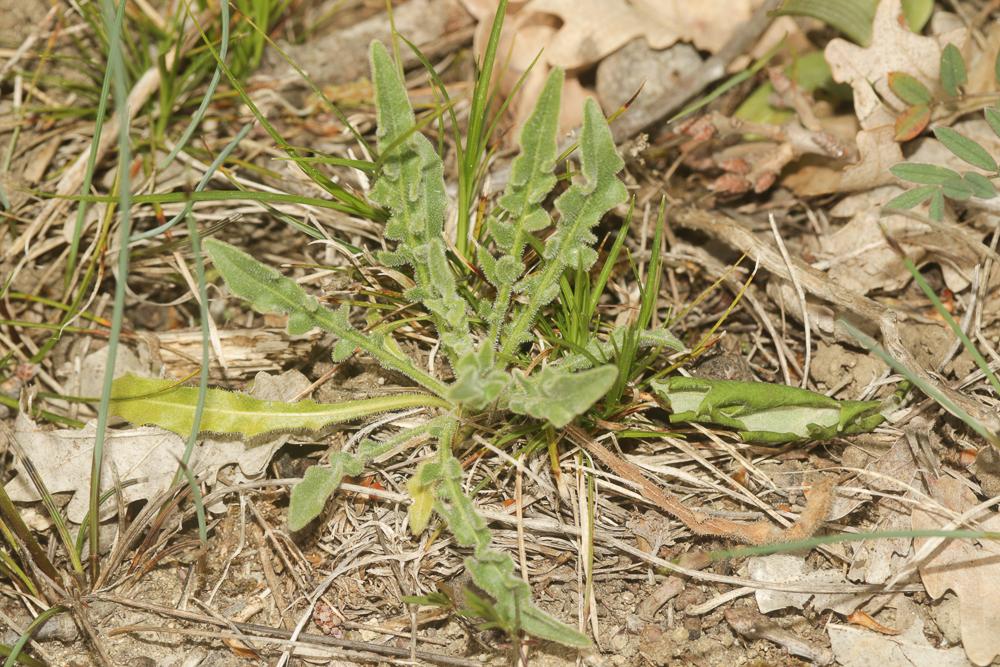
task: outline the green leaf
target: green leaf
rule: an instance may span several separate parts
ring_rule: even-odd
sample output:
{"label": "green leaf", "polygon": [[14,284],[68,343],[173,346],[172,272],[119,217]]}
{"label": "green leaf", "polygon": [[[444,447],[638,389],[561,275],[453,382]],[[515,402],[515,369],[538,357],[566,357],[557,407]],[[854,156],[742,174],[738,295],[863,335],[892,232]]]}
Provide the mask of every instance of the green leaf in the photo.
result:
{"label": "green leaf", "polygon": [[[245,441],[255,442],[277,433],[314,433],[332,425],[386,412],[416,407],[443,407],[449,404],[438,398],[425,394],[402,394],[328,404],[306,400],[293,403],[260,400],[245,394],[210,388],[206,394],[199,432],[239,437]],[[185,437],[190,434],[199,392],[197,388],[180,386],[173,380],[146,378],[129,374],[114,380],[111,412],[137,425],[154,425]]]}
{"label": "green leaf", "polygon": [[473,549],[473,555],[465,559],[465,565],[475,584],[492,598],[490,602],[480,599],[473,602],[473,612],[511,634],[521,631],[540,638],[579,648],[590,647],[590,642],[587,637],[539,610],[532,604],[530,587],[514,573],[514,565],[510,555],[491,549],[491,537],[485,521],[476,511],[472,502],[462,491],[462,466],[452,454],[442,454],[440,479],[436,489],[437,501],[434,509],[444,519],[459,545]]}
{"label": "green leaf", "polygon": [[924,84],[914,77],[906,73],[897,71],[893,71],[888,74],[888,84],[891,90],[904,102],[910,105],[927,105],[932,101],[933,97],[931,93]]}
{"label": "green leaf", "polygon": [[916,188],[903,193],[895,197],[884,205],[884,209],[906,210],[922,204],[932,197],[935,193],[939,191],[938,187],[929,185]]}
{"label": "green leaf", "polygon": [[743,441],[773,444],[806,440],[822,440],[844,435],[871,431],[883,421],[879,401],[839,401],[823,395],[795,387],[767,383],[704,379],[675,376],[652,384],[653,390],[670,405],[670,423],[686,422],[707,423],[737,429]]}
{"label": "green leaf", "polygon": [[542,204],[556,182],[554,171],[557,154],[557,133],[561,94],[565,75],[558,67],[551,72],[531,114],[525,122],[519,138],[520,153],[512,163],[509,179],[503,195],[498,199],[498,207],[506,214],[505,218],[493,216],[488,222],[490,233],[498,248],[519,260],[527,240],[525,233],[542,230],[550,224],[549,216]]}
{"label": "green leaf", "polygon": [[949,181],[941,185],[941,191],[944,196],[954,200],[963,201],[969,200],[973,195],[973,190],[969,183],[963,179],[960,178],[956,180]]}
{"label": "green leaf", "polygon": [[577,416],[582,414],[607,393],[617,378],[617,368],[612,365],[606,365],[576,373],[569,372],[556,366],[548,366],[531,376],[526,377],[518,371],[514,370],[514,384],[511,388],[508,400],[510,411],[545,420],[558,428],[565,426]]}
{"label": "green leaf", "polygon": [[922,30],[933,13],[934,0],[902,0],[902,8],[904,16],[911,31],[919,34]]}
{"label": "green leaf", "polygon": [[900,142],[910,141],[918,136],[925,130],[931,119],[931,113],[930,108],[926,105],[918,105],[907,108],[897,119],[894,124],[894,140]]}
{"label": "green leaf", "polygon": [[998,167],[997,163],[987,150],[976,142],[947,127],[936,127],[933,131],[937,139],[952,153],[964,161],[976,167],[993,173],[997,172]]}
{"label": "green leaf", "polygon": [[987,122],[996,135],[1000,138],[1000,111],[989,107],[984,110],[984,115]]}
{"label": "green leaf", "polygon": [[364,461],[342,451],[331,455],[329,467],[314,465],[307,469],[302,480],[292,488],[288,516],[288,526],[291,531],[301,530],[322,512],[328,499],[339,487],[344,476],[352,476],[360,474],[364,467]]}
{"label": "green leaf", "polygon": [[438,395],[444,395],[444,385],[427,373],[419,369],[409,360],[394,353],[379,335],[363,334],[349,324],[347,305],[334,312],[323,307],[297,283],[232,246],[215,239],[207,239],[204,243],[206,250],[233,293],[244,299],[258,312],[265,314],[289,314],[288,331],[292,334],[301,334],[315,327],[331,332],[347,343],[337,343],[334,356],[347,354],[355,348],[363,349],[385,367],[404,374]]}
{"label": "green leaf", "polygon": [[940,189],[932,196],[929,208],[929,217],[933,220],[941,222],[944,216],[944,197],[943,193]]}
{"label": "green leaf", "polygon": [[877,0],[840,0],[834,3],[827,0],[785,0],[773,14],[780,15],[807,16],[820,20],[839,31],[861,46],[867,46],[871,43],[872,28]]}
{"label": "green leaf", "polygon": [[420,299],[431,313],[445,349],[453,360],[472,350],[473,344],[467,312],[469,306],[460,295],[448,261],[443,238],[446,203],[442,161],[430,141],[418,131],[405,86],[394,63],[383,45],[372,41],[370,52],[378,127],[376,138],[383,170],[370,192],[370,199],[391,211],[384,233],[387,239],[398,241],[395,251],[381,256],[394,265],[407,264],[413,268],[417,289],[409,296]]}
{"label": "green leaf", "polygon": [[498,201],[498,210],[491,215],[487,224],[495,244],[503,253],[490,280],[497,289],[497,295],[487,319],[490,325],[489,341],[495,341],[508,311],[514,285],[526,269],[522,257],[530,234],[547,228],[552,222],[543,202],[556,183],[554,171],[557,154],[557,134],[561,95],[564,79],[563,70],[555,68],[549,76],[532,113],[526,121],[519,137],[520,152],[512,164],[510,178],[503,194]]}
{"label": "green leaf", "polygon": [[455,367],[456,382],[449,386],[447,397],[453,402],[467,406],[475,410],[482,410],[499,398],[501,393],[510,381],[510,376],[496,368],[494,351],[491,345],[483,344],[477,352],[468,353],[459,359]]}
{"label": "green leaf", "polygon": [[407,484],[407,491],[413,501],[408,508],[409,525],[411,533],[415,536],[421,535],[428,525],[434,507],[436,487],[440,479],[440,464],[435,461],[428,461],[419,465],[416,471]]}
{"label": "green leaf", "polygon": [[949,43],[942,50],[940,61],[940,79],[942,87],[948,96],[954,98],[959,96],[961,87],[967,82],[967,73],[964,59],[958,48],[953,44]]}
{"label": "green leaf", "polygon": [[517,291],[528,294],[528,302],[508,329],[501,356],[509,356],[518,345],[531,339],[528,333],[540,309],[558,296],[560,277],[566,268],[586,271],[596,262],[597,254],[591,246],[597,241],[591,230],[609,210],[627,199],[627,191],[617,175],[625,165],[618,153],[609,127],[597,103],[589,98],[585,105],[580,147],[582,182],[576,182],[558,197],[555,204],[560,213],[556,232],[547,240],[543,253],[545,264],[542,270],[521,280],[516,287]]}
{"label": "green leaf", "polygon": [[293,487],[290,498],[289,517],[289,528],[294,531],[304,527],[321,513],[329,497],[339,488],[344,476],[358,476],[372,460],[410,441],[433,432],[451,420],[450,416],[445,415],[406,430],[383,441],[365,439],[360,445],[356,454],[341,452],[332,453],[329,458],[329,466],[313,466],[308,468],[302,481]]}
{"label": "green leaf", "polygon": [[204,244],[206,250],[233,293],[247,300],[256,311],[265,314],[289,315],[288,332],[292,335],[299,335],[321,326],[317,316],[322,308],[315,298],[307,294],[303,288],[294,281],[284,277],[278,271],[259,262],[249,255],[227,244],[215,239],[205,239]]}
{"label": "green leaf", "polygon": [[900,179],[920,184],[941,185],[961,179],[961,175],[951,169],[932,164],[916,163],[901,163],[890,167],[890,172]]}
{"label": "green leaf", "polygon": [[993,182],[978,172],[965,172],[962,177],[966,183],[971,189],[975,197],[984,199],[988,199],[997,195],[997,189]]}

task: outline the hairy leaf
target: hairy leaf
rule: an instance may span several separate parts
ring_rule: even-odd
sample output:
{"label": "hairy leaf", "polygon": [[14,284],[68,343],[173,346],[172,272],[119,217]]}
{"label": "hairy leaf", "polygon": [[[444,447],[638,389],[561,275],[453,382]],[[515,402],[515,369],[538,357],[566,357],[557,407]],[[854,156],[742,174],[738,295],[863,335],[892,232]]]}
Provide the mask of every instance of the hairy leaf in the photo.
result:
{"label": "hairy leaf", "polygon": [[356,348],[363,349],[385,367],[404,374],[438,395],[444,392],[443,384],[414,365],[410,360],[400,356],[387,347],[381,335],[363,334],[350,325],[346,305],[337,311],[331,311],[323,307],[297,283],[232,246],[214,239],[206,239],[204,246],[232,292],[244,299],[258,312],[265,314],[289,314],[288,331],[292,334],[301,334],[315,327],[334,333],[342,340],[335,346],[334,356],[346,357]]}
{"label": "hairy leaf", "polygon": [[431,420],[421,425],[408,429],[384,441],[378,441],[367,439],[361,443],[356,454],[345,452],[335,452],[329,456],[329,466],[313,466],[308,469],[302,481],[292,488],[289,511],[289,528],[294,531],[304,527],[321,513],[328,499],[339,487],[345,475],[358,475],[375,458],[405,443],[425,436],[447,421],[452,419],[448,416],[442,416]]}
{"label": "hairy leaf", "polygon": [[435,489],[440,478],[440,464],[436,461],[429,461],[421,464],[407,483],[407,491],[413,501],[408,508],[409,526],[413,535],[418,536],[422,534],[429,522],[433,510],[435,499]]}
{"label": "hairy leaf", "polygon": [[583,413],[607,393],[617,378],[618,370],[614,365],[606,365],[588,370],[574,373],[549,365],[533,375],[526,377],[518,371],[513,373],[514,384],[511,388],[508,400],[510,411],[545,420],[558,428],[567,425],[577,416]]}
{"label": "hairy leaf", "polygon": [[536,103],[535,108],[523,126],[519,139],[520,153],[512,163],[510,179],[497,205],[503,217],[495,214],[489,218],[488,226],[494,242],[503,254],[494,264],[494,270],[485,274],[498,291],[492,311],[487,318],[490,324],[490,341],[495,341],[508,310],[514,285],[525,269],[522,256],[530,234],[548,227],[552,221],[542,203],[556,183],[554,171],[557,154],[557,135],[561,93],[564,79],[563,71],[557,68],[552,71]]}
{"label": "hairy leaf", "polygon": [[766,383],[682,377],[678,376],[651,383],[653,390],[670,405],[672,423],[685,422],[707,423],[737,429],[743,441],[774,444],[804,440],[830,439],[837,436],[871,431],[884,420],[878,401],[840,401],[800,388]]}
{"label": "hairy leaf", "polygon": [[493,347],[484,343],[477,352],[468,353],[459,359],[455,366],[456,381],[449,387],[447,396],[450,401],[470,407],[475,410],[482,410],[498,399],[510,380],[510,376],[496,367]]}
{"label": "hairy leaf", "polygon": [[497,625],[509,633],[521,631],[534,636],[567,645],[583,648],[590,646],[589,638],[536,608],[531,601],[531,591],[527,584],[515,574],[513,561],[508,554],[491,549],[491,537],[485,521],[476,511],[472,502],[462,491],[462,468],[458,460],[450,454],[442,456],[439,482],[436,488],[436,510],[445,520],[459,545],[473,549],[473,554],[464,561],[476,585],[492,598],[492,609],[479,608],[476,615],[494,618]]}
{"label": "hairy leaf", "polygon": [[392,264],[409,264],[413,269],[417,288],[407,297],[422,301],[431,313],[445,349],[455,358],[473,349],[466,302],[458,293],[455,280],[448,262],[443,236],[446,202],[442,161],[430,141],[418,131],[406,89],[396,66],[382,44],[373,41],[370,53],[378,124],[377,143],[383,168],[370,193],[371,199],[389,210],[391,215],[384,232],[386,238],[399,242],[394,251],[382,257]]}
{"label": "hairy leaf", "polygon": [[519,281],[517,290],[528,295],[528,301],[508,330],[502,349],[506,357],[517,345],[530,339],[528,332],[533,324],[539,310],[557,296],[559,278],[567,267],[587,271],[597,259],[597,252],[590,246],[597,241],[591,230],[609,210],[627,199],[627,192],[624,185],[617,176],[625,164],[616,149],[610,129],[597,103],[589,98],[585,106],[580,151],[582,182],[575,183],[556,200],[556,206],[560,213],[556,231],[547,241],[543,253],[545,264],[542,270]]}
{"label": "hairy leaf", "polygon": [[[568,355],[560,362],[559,368],[570,370],[581,370],[592,367],[595,359],[599,362],[609,362],[615,359],[624,346],[629,326],[622,325],[614,328],[606,341],[601,341],[595,337],[590,340],[583,353],[576,353]],[[666,347],[680,352],[686,349],[683,343],[673,334],[665,328],[657,328],[639,332],[638,345],[640,349],[645,349],[659,347]]]}
{"label": "hairy leaf", "polygon": [[[271,434],[295,432],[317,432],[329,426],[385,412],[421,406],[440,407],[449,405],[439,398],[425,394],[403,394],[329,404],[306,400],[293,403],[260,400],[245,394],[210,388],[206,394],[199,432],[234,436],[253,443]],[[185,437],[191,433],[198,392],[197,388],[180,386],[173,380],[138,377],[130,374],[114,380],[111,412],[137,425],[155,425]]]}
{"label": "hairy leaf", "polygon": [[361,473],[365,462],[359,458],[343,452],[338,452],[330,456],[330,466],[314,465],[307,469],[302,481],[294,486],[291,493],[288,517],[288,528],[293,531],[300,530],[321,513],[328,499],[339,487],[344,476],[348,475],[353,476]]}

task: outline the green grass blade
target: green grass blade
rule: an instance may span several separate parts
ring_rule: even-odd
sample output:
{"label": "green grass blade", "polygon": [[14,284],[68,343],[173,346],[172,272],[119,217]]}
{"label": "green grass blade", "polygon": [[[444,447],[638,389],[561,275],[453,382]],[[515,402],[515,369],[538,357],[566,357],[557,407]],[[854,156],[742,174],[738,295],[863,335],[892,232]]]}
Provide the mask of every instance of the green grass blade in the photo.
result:
{"label": "green grass blade", "polygon": [[[171,151],[159,165],[160,170],[166,169],[184,148],[201,122],[209,106],[213,100],[214,94],[222,75],[221,67],[216,66],[206,91],[202,94],[202,100],[199,106],[192,116],[189,123]],[[219,62],[225,62],[228,54],[229,44],[230,17],[228,2],[219,2],[220,14],[221,41],[219,53]],[[161,113],[166,113],[166,110],[161,110]],[[190,5],[184,5],[189,9]]]}
{"label": "green grass blade", "polygon": [[998,397],[1000,397],[1000,382],[986,360],[968,337],[959,324],[941,302],[936,294],[910,259],[904,256],[903,261],[905,266],[917,284],[931,302],[938,313],[945,321],[961,342],[963,346],[989,381]]}
{"label": "green grass blade", "polygon": [[[124,63],[120,46],[120,34],[115,29],[114,19],[116,15],[111,0],[102,0],[101,4],[111,46],[108,65],[112,72],[113,90],[116,112],[119,119],[118,154],[118,207],[120,216],[119,225],[119,252],[112,313],[112,320],[107,349],[107,358],[97,419],[90,483],[90,509],[92,516],[98,517],[104,443],[107,426],[117,352],[123,322],[126,287],[129,271],[129,250],[128,243],[131,233],[131,187],[130,170],[131,156],[128,115],[128,94]],[[93,521],[90,526],[89,546],[91,578],[97,582],[99,575],[100,539],[98,521]]]}
{"label": "green grass blade", "polygon": [[838,323],[853,337],[897,372],[902,375],[927,396],[935,401],[947,411],[962,421],[974,431],[996,447],[1000,448],[1000,437],[992,433],[964,410],[926,381],[894,358],[875,341],[866,334],[859,330],[844,319],[839,319]]}

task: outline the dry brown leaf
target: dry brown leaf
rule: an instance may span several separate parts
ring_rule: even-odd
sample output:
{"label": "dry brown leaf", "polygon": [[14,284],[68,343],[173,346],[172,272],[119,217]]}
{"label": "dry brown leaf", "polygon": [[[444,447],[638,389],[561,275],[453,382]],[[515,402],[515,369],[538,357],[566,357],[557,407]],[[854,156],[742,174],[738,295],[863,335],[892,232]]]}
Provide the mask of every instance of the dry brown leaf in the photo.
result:
{"label": "dry brown leaf", "polygon": [[831,40],[824,52],[835,81],[851,84],[854,91],[855,111],[863,129],[873,129],[885,125],[885,111],[881,100],[885,100],[897,110],[902,110],[907,105],[893,93],[888,84],[888,73],[894,71],[903,72],[915,77],[931,89],[936,89],[940,68],[940,55],[943,44],[950,42],[961,48],[967,38],[964,30],[952,31],[936,37],[927,37],[911,32],[903,18],[900,0],[882,0],[878,6],[872,27],[871,45],[863,48],[841,38]]}
{"label": "dry brown leaf", "polygon": [[[500,92],[509,93],[521,76],[528,72],[523,88],[510,106],[515,126],[519,126],[531,111],[535,99],[552,67],[561,67],[567,70],[560,129],[568,130],[578,126],[582,98],[595,93],[581,84],[578,73],[591,67],[633,40],[642,39],[653,51],[665,49],[678,42],[688,42],[700,49],[714,53],[724,46],[735,31],[748,20],[761,0],[704,0],[695,6],[681,0],[531,0],[527,2],[510,2],[498,51],[498,61],[504,69]],[[483,53],[488,38],[497,4],[496,0],[461,0],[479,22],[475,38],[477,52]],[[664,71],[665,85],[670,85],[670,73]],[[539,53],[539,60],[529,72],[528,67]]]}
{"label": "dry brown leaf", "polygon": [[907,630],[896,636],[889,636],[854,627],[836,624],[829,625],[828,630],[837,663],[843,667],[870,667],[904,665],[908,667],[965,667],[967,663],[960,649],[956,647],[945,650],[933,648],[923,634],[923,622],[918,618]]}
{"label": "dry brown leaf", "polygon": [[[990,664],[1000,652],[1000,607],[991,593],[1000,577],[1000,549],[992,542],[975,543],[968,540],[951,540],[946,542],[921,563],[919,569],[921,579],[929,595],[937,600],[950,589],[959,597],[962,644],[969,659],[975,664],[981,666]],[[932,496],[944,506],[961,514],[977,504],[976,496],[962,481],[949,477],[942,477],[935,482],[930,490]],[[912,515],[912,528],[916,530],[936,529],[947,523],[946,519],[925,509],[915,508]],[[979,522],[979,528],[986,531],[1000,531],[1000,515],[994,512],[985,520]],[[918,552],[931,538],[913,540]]]}
{"label": "dry brown leaf", "polygon": [[[784,583],[796,582],[841,583],[845,580],[841,573],[831,569],[812,570],[803,557],[787,554],[776,554],[767,556],[751,558],[748,563],[748,572],[751,579],[761,582]],[[849,614],[870,598],[872,594],[794,593],[760,587],[755,592],[756,601],[761,612],[765,614],[788,607],[803,608],[812,598],[814,607],[818,612],[829,608],[842,614]]]}
{"label": "dry brown leaf", "polygon": [[883,229],[906,251],[906,256],[919,266],[927,262],[937,262],[942,268],[947,286],[954,292],[960,292],[968,286],[973,268],[979,261],[978,255],[960,238],[943,230],[936,230],[919,221],[903,215],[881,215],[881,206],[902,191],[897,188],[881,188],[847,198],[831,210],[830,215],[835,218],[847,213],[852,218],[833,233],[820,238],[821,249],[830,262],[829,274],[831,281],[864,295],[877,290],[896,291],[910,282],[912,277],[902,259],[886,238]]}
{"label": "dry brown leaf", "polygon": [[[80,429],[43,430],[22,413],[14,424],[14,438],[34,465],[50,493],[73,493],[65,512],[70,521],[80,524],[88,509],[90,471],[96,431],[95,421]],[[185,441],[175,434],[158,428],[143,427],[125,430],[109,430],[105,439],[102,492],[114,487],[115,474],[121,482],[136,479],[138,483],[122,487],[125,503],[152,498],[170,486],[185,448]],[[262,473],[276,450],[288,439],[285,435],[271,442],[251,448],[236,440],[222,441],[206,440],[196,443],[189,466],[195,474],[207,473],[212,484],[218,470],[225,465],[238,464],[243,475],[253,477]],[[274,378],[264,373],[258,374],[252,395],[265,400],[291,400],[310,384],[299,371],[290,371]],[[27,476],[21,461],[16,461],[14,468],[18,475],[6,484],[6,489],[12,500],[19,502],[37,501],[39,497]],[[107,503],[105,507],[111,516],[116,509],[116,503]]]}

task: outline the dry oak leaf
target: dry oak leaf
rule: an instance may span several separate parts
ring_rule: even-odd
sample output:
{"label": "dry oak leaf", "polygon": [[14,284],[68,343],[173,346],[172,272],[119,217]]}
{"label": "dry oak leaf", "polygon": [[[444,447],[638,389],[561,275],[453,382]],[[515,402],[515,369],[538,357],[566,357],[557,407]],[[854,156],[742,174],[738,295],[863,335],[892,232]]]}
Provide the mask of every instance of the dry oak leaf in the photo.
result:
{"label": "dry oak leaf", "polygon": [[[927,37],[911,32],[903,18],[900,0],[880,0],[872,27],[871,46],[861,47],[841,38],[831,40],[824,52],[835,81],[848,83],[854,88],[856,113],[863,129],[870,129],[882,125],[885,118],[878,112],[882,105],[879,96],[901,111],[906,105],[888,87],[888,73],[895,71],[904,72],[916,78],[932,89],[936,88],[940,70],[940,56],[943,44],[953,43],[961,49],[968,35],[964,29],[954,30],[935,37]],[[864,90],[872,85],[878,96],[869,94]]]}
{"label": "dry oak leaf", "polygon": [[[508,7],[498,51],[503,68],[500,90],[505,96],[513,90],[521,75],[527,73],[526,81],[509,107],[514,126],[519,127],[527,117],[550,69],[557,66],[567,70],[560,124],[561,131],[578,127],[583,97],[595,94],[577,78],[581,70],[593,66],[635,39],[643,38],[652,50],[664,50],[678,42],[688,42],[700,49],[714,53],[724,46],[736,30],[749,19],[762,0],[703,0],[696,5],[679,0],[512,0]],[[478,22],[474,41],[477,53],[484,53],[498,0],[460,0]],[[527,71],[536,56],[540,56],[537,63]]]}
{"label": "dry oak leaf", "polygon": [[[153,498],[170,487],[186,446],[185,440],[166,430],[149,426],[124,430],[108,430],[105,437],[102,476],[102,492],[114,488],[116,476],[123,483],[122,494],[125,503]],[[87,514],[91,463],[96,433],[95,421],[91,421],[81,429],[43,430],[22,413],[15,420],[13,436],[35,467],[50,493],[73,493],[65,512],[72,523],[80,523]],[[252,448],[237,440],[199,440],[194,447],[189,466],[196,475],[208,473],[208,483],[214,485],[216,474],[222,466],[239,464],[239,474],[249,478],[261,475],[277,449],[288,440],[288,436],[280,436]],[[290,400],[310,384],[308,379],[296,370],[277,376],[261,373],[257,374],[252,395],[265,400]],[[38,501],[39,497],[28,477],[22,462],[17,459],[13,468],[19,474],[6,484],[6,492],[16,502]],[[116,511],[117,503],[105,503],[106,518]]]}
{"label": "dry oak leaf", "polygon": [[[959,597],[962,643],[969,660],[979,666],[989,665],[1000,652],[1000,607],[991,593],[1000,579],[1000,546],[988,540],[977,544],[969,540],[950,540],[945,542],[919,565],[919,574],[928,594],[934,599],[941,598],[949,588]],[[961,514],[977,504],[976,496],[960,481],[950,477],[941,477],[930,488],[931,495],[944,506]],[[917,506],[913,511],[911,521],[913,530],[938,529],[948,520]],[[1000,531],[1000,514],[993,513],[985,520],[979,522],[979,529],[987,531]],[[932,538],[914,539],[914,548],[918,551]]]}
{"label": "dry oak leaf", "polygon": [[699,49],[714,52],[720,49],[739,26],[750,19],[755,3],[748,0],[703,0],[695,5],[684,1],[644,0],[533,0],[523,8],[524,15],[547,14],[556,16],[563,22],[551,43],[546,48],[544,57],[550,64],[568,69],[575,69],[595,63],[637,37],[644,37],[652,49],[664,49],[679,41],[691,42]]}

